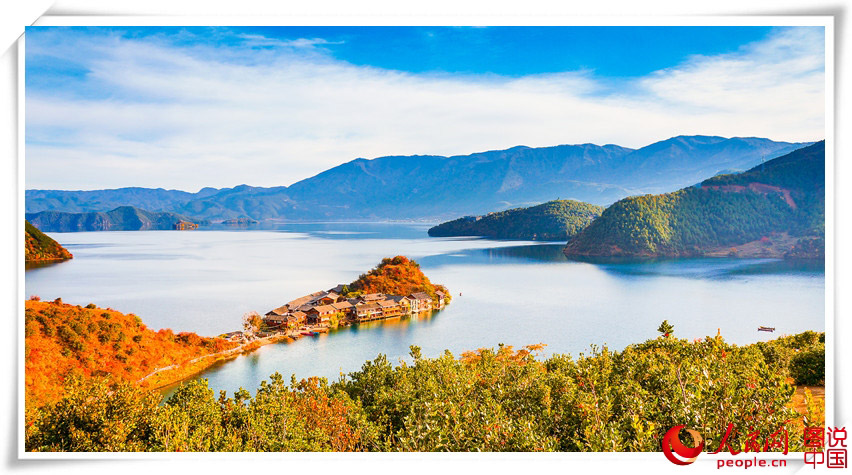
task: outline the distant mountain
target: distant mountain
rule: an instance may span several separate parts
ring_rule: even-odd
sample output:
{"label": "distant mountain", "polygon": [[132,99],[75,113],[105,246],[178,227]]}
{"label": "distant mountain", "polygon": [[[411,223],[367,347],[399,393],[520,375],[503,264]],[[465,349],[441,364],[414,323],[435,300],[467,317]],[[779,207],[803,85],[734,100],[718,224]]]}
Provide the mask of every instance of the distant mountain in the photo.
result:
{"label": "distant mountain", "polygon": [[602,215],[566,245],[565,254],[571,256],[697,256],[704,255],[750,257],[799,257],[824,258],[825,186],[825,150],[823,141],[759,165],[743,173],[716,176],[691,187],[667,194],[638,196],[620,200],[605,210]]}
{"label": "distant mountain", "polygon": [[86,212],[106,212],[122,206],[130,206],[153,211],[168,211],[173,210],[190,201],[205,198],[218,192],[215,188],[205,188],[196,193],[192,193],[176,190],[153,189],[134,187],[126,188],[86,191],[32,190],[25,190],[26,213],[34,213],[42,211],[59,211],[79,213]]}
{"label": "distant mountain", "polygon": [[603,212],[603,207],[571,200],[555,200],[543,204],[527,208],[518,208],[489,214],[482,216],[469,216],[446,222],[429,229],[428,234],[434,237],[465,236],[481,236],[498,239],[556,240],[565,241],[576,235]]}
{"label": "distant mountain", "polygon": [[461,156],[389,156],[368,160],[361,158],[337,166],[287,187],[262,188],[243,185],[228,189],[205,188],[198,193],[130,188],[116,190],[76,191],[26,190],[26,211],[104,211],[118,205],[129,205],[151,210],[175,212],[210,220],[222,220],[235,218],[305,220],[447,219],[542,203],[555,197],[605,205],[630,195],[665,192],[689,185],[723,170],[748,169],[761,162],[787,153],[808,144],[779,142],[758,138],[731,138],[700,136],[679,136],[635,150],[614,145],[583,144],[536,148],[522,146]]}
{"label": "distant mountain", "polygon": [[57,242],[42,232],[28,221],[25,221],[25,261],[29,262],[46,261],[52,261],[70,259],[74,256],[71,253]]}
{"label": "distant mountain", "polygon": [[27,213],[26,218],[34,224],[44,230],[50,232],[99,231],[158,230],[165,230],[174,229],[182,223],[181,229],[190,228],[191,220],[184,216],[167,212],[151,212],[129,206],[122,206],[106,212],[71,213],[51,211],[45,211],[37,213]]}

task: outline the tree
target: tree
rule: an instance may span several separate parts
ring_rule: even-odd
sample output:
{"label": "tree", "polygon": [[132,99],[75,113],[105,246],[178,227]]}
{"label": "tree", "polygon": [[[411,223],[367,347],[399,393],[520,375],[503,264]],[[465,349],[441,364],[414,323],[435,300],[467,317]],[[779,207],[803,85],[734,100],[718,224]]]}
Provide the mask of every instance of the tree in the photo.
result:
{"label": "tree", "polygon": [[262,322],[262,318],[256,311],[252,311],[244,314],[243,319],[243,330],[246,337],[248,340],[254,339],[254,334],[261,329]]}
{"label": "tree", "polygon": [[674,329],[673,325],[669,324],[667,320],[664,320],[658,328],[657,331],[667,338],[673,333]]}

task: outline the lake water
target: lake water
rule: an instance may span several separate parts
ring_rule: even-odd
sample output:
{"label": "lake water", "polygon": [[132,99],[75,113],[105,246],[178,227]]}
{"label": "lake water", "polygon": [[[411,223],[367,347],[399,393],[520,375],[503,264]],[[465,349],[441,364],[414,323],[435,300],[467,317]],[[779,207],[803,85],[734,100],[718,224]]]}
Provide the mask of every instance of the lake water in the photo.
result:
{"label": "lake water", "polygon": [[[76,256],[70,261],[26,270],[26,293],[50,300],[60,296],[66,303],[97,305],[139,315],[148,326],[213,335],[240,329],[242,314],[254,310],[262,314],[297,297],[353,280],[388,256],[404,255],[416,260],[432,282],[447,285],[454,299],[451,305],[429,317],[397,319],[344,328],[325,335],[265,347],[202,373],[214,390],[254,389],[273,372],[300,377],[323,376],[333,380],[383,353],[392,361],[407,357],[410,345],[421,346],[424,356],[435,357],[447,349],[456,354],[475,348],[546,343],[545,354],[587,352],[591,343],[616,349],[657,336],[656,328],[664,318],[674,325],[676,336],[691,339],[721,333],[730,342],[743,344],[807,330],[824,331],[825,287],[823,264],[765,259],[567,260],[561,253],[562,244],[459,238],[428,238],[428,225],[372,223],[322,223],[268,226],[263,229],[235,230],[50,233]],[[760,324],[777,328],[774,334],[755,331]]]}

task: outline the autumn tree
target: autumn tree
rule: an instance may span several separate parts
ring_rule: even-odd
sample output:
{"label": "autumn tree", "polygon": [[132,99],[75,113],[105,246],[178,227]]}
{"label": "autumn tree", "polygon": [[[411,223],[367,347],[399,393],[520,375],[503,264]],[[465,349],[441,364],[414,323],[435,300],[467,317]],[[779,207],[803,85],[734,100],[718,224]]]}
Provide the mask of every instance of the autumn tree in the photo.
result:
{"label": "autumn tree", "polygon": [[255,338],[255,333],[260,331],[261,327],[262,329],[263,321],[261,315],[255,311],[251,311],[243,314],[243,331],[246,338],[250,340]]}
{"label": "autumn tree", "polygon": [[674,329],[673,325],[669,324],[668,320],[664,320],[660,325],[657,330],[660,333],[666,338],[670,337],[673,333]]}

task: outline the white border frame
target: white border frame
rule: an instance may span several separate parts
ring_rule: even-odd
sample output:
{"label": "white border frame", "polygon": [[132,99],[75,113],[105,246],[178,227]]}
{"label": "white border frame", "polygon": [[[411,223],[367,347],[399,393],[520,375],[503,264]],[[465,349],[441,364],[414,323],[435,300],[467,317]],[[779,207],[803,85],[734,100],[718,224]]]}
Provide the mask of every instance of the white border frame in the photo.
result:
{"label": "white border frame", "polygon": [[[469,25],[476,26],[778,26],[825,26],[825,130],[826,152],[826,206],[825,313],[826,353],[831,356],[826,363],[826,427],[834,426],[837,398],[835,392],[836,329],[835,324],[836,275],[835,168],[835,48],[834,17],[821,15],[805,16],[760,15],[756,16],[623,16],[513,15],[391,15],[385,16],[365,15],[233,16],[125,16],[45,15],[34,21],[33,26],[267,26],[281,25],[302,26],[384,26],[388,25],[429,26]],[[25,290],[25,270],[23,253],[19,252],[17,258],[18,286],[18,313],[16,317],[18,372],[18,455],[20,460],[94,459],[123,460],[182,459],[188,462],[200,458],[211,460],[257,458],[309,462],[316,461],[317,455],[293,453],[257,454],[240,453],[220,454],[134,453],[34,453],[25,451],[24,442],[24,332],[21,323],[24,312]],[[17,196],[16,245],[19,250],[23,245],[25,205],[25,66],[25,36],[18,39],[18,93]],[[363,460],[391,462],[441,459],[445,462],[462,465],[482,459],[482,454],[392,454],[388,453],[356,454],[333,453],[320,456],[343,462]],[[489,460],[537,461],[543,458],[555,461],[588,461],[605,454],[575,453],[540,454],[517,453],[513,454],[487,454]],[[656,468],[669,467],[658,453],[605,453],[608,458],[628,468],[635,468],[634,463],[640,460],[652,463]],[[802,460],[802,453],[791,452],[786,458],[789,470]],[[708,462],[725,458],[704,453],[699,460]],[[778,459],[778,454],[758,454],[757,459]]]}

